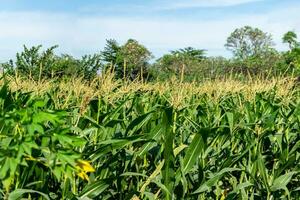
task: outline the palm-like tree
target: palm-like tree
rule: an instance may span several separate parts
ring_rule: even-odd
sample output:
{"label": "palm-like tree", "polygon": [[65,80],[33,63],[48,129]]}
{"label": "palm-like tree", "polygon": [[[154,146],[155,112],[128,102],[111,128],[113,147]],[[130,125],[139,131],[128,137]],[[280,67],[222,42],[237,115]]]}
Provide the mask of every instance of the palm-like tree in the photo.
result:
{"label": "palm-like tree", "polygon": [[297,35],[296,33],[292,31],[287,31],[289,32],[285,33],[282,39],[283,41],[283,43],[287,43],[288,44],[290,49],[291,49],[295,48],[298,44],[297,39]]}
{"label": "palm-like tree", "polygon": [[191,58],[195,59],[199,61],[203,60],[205,58],[205,54],[206,50],[202,49],[196,49],[192,47],[187,47],[185,48],[173,51],[170,52],[174,55],[178,55],[179,56]]}

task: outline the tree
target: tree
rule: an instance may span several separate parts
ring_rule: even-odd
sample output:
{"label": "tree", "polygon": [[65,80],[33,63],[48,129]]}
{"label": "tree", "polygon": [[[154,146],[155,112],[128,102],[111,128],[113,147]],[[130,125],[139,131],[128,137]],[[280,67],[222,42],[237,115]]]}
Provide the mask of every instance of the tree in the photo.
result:
{"label": "tree", "polygon": [[152,56],[151,52],[144,46],[138,43],[138,41],[131,39],[129,39],[121,48],[121,49],[120,53],[124,61],[124,68],[123,73],[126,73],[122,75],[124,75],[129,74],[128,75],[131,79],[135,79],[136,78],[138,73],[143,74],[147,68],[148,63]]}
{"label": "tree", "polygon": [[97,76],[98,72],[102,67],[103,63],[101,61],[101,55],[99,54],[93,54],[91,55],[85,55],[80,59],[79,60],[79,65],[78,74],[79,76],[83,76],[83,78],[87,80],[91,80]]}
{"label": "tree", "polygon": [[291,50],[299,45],[299,43],[297,41],[297,35],[296,33],[292,31],[287,31],[289,32],[285,33],[282,39],[283,41],[283,43],[287,43],[289,46],[290,50]]}
{"label": "tree", "polygon": [[299,73],[300,69],[300,46],[297,40],[297,35],[296,33],[292,31],[287,31],[289,32],[285,33],[282,39],[283,41],[283,43],[287,43],[289,46],[290,50],[284,54],[286,64],[290,67],[288,69],[296,70],[296,73]]}
{"label": "tree", "polygon": [[119,59],[120,55],[119,56],[121,47],[117,42],[117,41],[113,39],[108,39],[107,41],[106,39],[106,44],[103,51],[101,53],[102,60],[106,63],[106,67],[108,66],[112,67],[118,64],[122,64],[117,61],[121,60]]}
{"label": "tree", "polygon": [[180,75],[184,75],[189,77],[192,76],[194,77],[195,73],[201,71],[200,66],[202,61],[206,58],[205,55],[205,50],[201,49],[197,49],[190,47],[186,47],[186,48],[173,51],[172,51],[168,54],[163,55],[162,57],[158,59],[156,63],[154,65],[156,69],[158,76],[160,76],[159,72],[164,74],[162,75],[168,77],[173,75],[177,76]]}
{"label": "tree", "polygon": [[59,56],[55,55],[54,51],[57,46],[50,47],[45,51],[41,51],[42,46],[41,45],[28,48],[25,45],[23,52],[17,53],[15,61],[11,60],[8,62],[3,64],[2,66],[4,70],[7,74],[13,75],[17,74],[23,77],[26,77],[35,80],[41,80],[41,78],[50,78],[73,77],[82,77],[87,80],[90,80],[95,77],[102,64],[100,59],[100,55],[96,54],[92,55],[85,55],[80,59],[76,59],[69,55],[65,54]]}
{"label": "tree", "polygon": [[103,61],[105,61],[107,67],[108,65],[113,66],[117,78],[122,78],[127,77],[125,78],[135,79],[139,75],[145,76],[147,73],[147,69],[148,63],[152,56],[151,52],[144,46],[137,41],[133,39],[129,39],[125,44],[121,46],[114,40],[107,40],[107,44],[101,54]]}
{"label": "tree", "polygon": [[55,62],[51,68],[50,70],[44,71],[52,74],[48,74],[48,77],[81,77],[85,79],[86,80],[91,80],[96,77],[98,71],[101,67],[102,66],[101,59],[99,54],[89,55],[85,55],[80,58],[82,59],[77,59],[68,54],[64,54],[60,56],[57,56]]}
{"label": "tree", "polygon": [[273,47],[274,45],[271,35],[260,30],[261,29],[251,27],[249,26],[244,26],[244,27],[236,29],[235,31],[231,33],[229,37],[227,38],[227,42],[225,46],[228,50],[232,51],[235,57],[243,60],[252,57],[263,57],[266,53],[267,55],[270,51],[274,51]]}
{"label": "tree", "polygon": [[170,52],[174,55],[179,55],[183,57],[189,58],[190,59],[194,59],[200,61],[202,61],[205,57],[205,50],[203,49],[196,49],[192,47],[187,47],[185,48],[173,51]]}
{"label": "tree", "polygon": [[23,46],[24,49],[23,52],[19,53],[16,54],[16,59],[15,61],[11,60],[8,62],[3,64],[4,71],[7,73],[12,75],[16,73],[19,75],[28,77],[32,79],[37,80],[41,78],[43,71],[47,70],[53,66],[55,62],[55,57],[54,50],[59,46],[53,46],[42,52],[41,51],[42,45],[37,45],[39,46],[34,46],[30,48]]}

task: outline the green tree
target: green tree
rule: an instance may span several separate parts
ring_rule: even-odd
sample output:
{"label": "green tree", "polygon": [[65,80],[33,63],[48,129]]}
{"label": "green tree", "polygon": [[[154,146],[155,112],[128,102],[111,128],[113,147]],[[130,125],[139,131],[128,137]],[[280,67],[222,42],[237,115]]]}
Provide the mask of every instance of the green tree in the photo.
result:
{"label": "green tree", "polygon": [[203,49],[196,49],[192,47],[187,47],[185,48],[173,51],[170,52],[174,55],[181,55],[179,56],[183,57],[195,60],[202,61],[205,57],[205,50]]}
{"label": "green tree", "polygon": [[101,55],[99,54],[94,54],[90,55],[85,55],[80,58],[82,59],[79,59],[79,67],[78,74],[79,76],[83,76],[84,79],[89,80],[95,78],[101,68],[102,68],[103,64],[101,61]]}
{"label": "green tree", "polygon": [[297,73],[298,75],[300,72],[300,46],[297,40],[297,35],[295,32],[291,31],[290,31],[286,33],[285,33],[282,39],[283,41],[283,43],[287,43],[289,46],[290,50],[284,54],[286,64],[288,65],[288,70],[291,69]]}
{"label": "green tree", "polygon": [[19,53],[16,54],[16,58],[14,62],[11,58],[11,60],[6,63],[5,62],[2,66],[5,72],[12,75],[13,74],[17,73],[18,75],[25,76],[31,78],[35,80],[41,78],[43,70],[51,68],[54,65],[55,61],[55,57],[54,50],[59,46],[53,46],[49,48],[45,51],[40,53],[42,46],[40,45],[37,46],[34,46],[30,48],[25,47],[27,46],[22,47],[24,48],[23,52]]}
{"label": "green tree", "polygon": [[105,68],[111,67],[115,67],[117,65],[122,65],[122,62],[120,58],[120,51],[121,47],[117,42],[116,40],[112,39],[108,39],[107,41],[106,39],[106,44],[103,51],[101,53],[102,59],[105,63]]}
{"label": "green tree", "polygon": [[246,59],[252,57],[263,57],[271,51],[274,51],[273,47],[274,45],[271,35],[262,31],[262,30],[248,26],[244,26],[244,27],[236,29],[235,31],[231,33],[229,37],[227,39],[225,46],[228,50],[232,51],[235,57],[239,59]]}
{"label": "green tree", "polygon": [[80,59],[76,59],[70,55],[64,54],[60,56],[55,55],[54,50],[59,46],[54,46],[42,51],[42,46],[41,45],[28,48],[25,45],[23,52],[17,53],[15,61],[11,60],[6,63],[2,64],[2,67],[7,74],[13,75],[17,74],[22,77],[26,77],[35,80],[40,80],[43,78],[50,78],[73,77],[82,77],[85,79],[90,80],[96,76],[98,71],[101,67],[101,62],[99,54],[89,55],[85,55]]}
{"label": "green tree", "polygon": [[51,74],[48,74],[48,77],[81,77],[85,79],[86,80],[91,80],[96,77],[98,70],[102,67],[101,58],[99,54],[89,55],[85,55],[80,58],[82,59],[77,59],[72,56],[67,54],[64,54],[60,56],[57,56],[55,62],[52,67],[52,68],[46,71],[45,73],[47,73],[51,72]]}
{"label": "green tree", "polygon": [[169,77],[174,75],[177,76],[183,76],[183,75],[188,77],[192,76],[194,77],[200,70],[201,72],[201,62],[206,58],[205,55],[205,50],[201,49],[196,49],[191,47],[187,47],[187,48],[176,50],[164,55],[160,58],[157,61],[154,65],[157,76]]}
{"label": "green tree", "polygon": [[287,43],[289,46],[290,50],[292,50],[292,49],[297,47],[298,45],[299,47],[299,43],[297,41],[297,35],[296,33],[292,31],[287,31],[289,32],[285,33],[282,39],[283,41],[283,43]]}
{"label": "green tree", "polygon": [[120,52],[122,59],[123,57],[124,64],[123,75],[132,78],[130,79],[135,79],[138,75],[139,74],[144,76],[147,70],[148,63],[152,56],[151,52],[143,45],[141,44],[137,41],[133,39],[129,39],[121,48]]}
{"label": "green tree", "polygon": [[125,44],[120,46],[116,41],[111,39],[112,40],[108,40],[105,47],[101,54],[102,58],[105,63],[106,68],[110,66],[113,67],[116,77],[117,78],[122,78],[127,77],[125,78],[136,79],[139,75],[146,76],[147,74],[147,68],[149,64],[149,60],[153,57],[151,53],[145,46],[141,44],[137,41],[130,38]]}

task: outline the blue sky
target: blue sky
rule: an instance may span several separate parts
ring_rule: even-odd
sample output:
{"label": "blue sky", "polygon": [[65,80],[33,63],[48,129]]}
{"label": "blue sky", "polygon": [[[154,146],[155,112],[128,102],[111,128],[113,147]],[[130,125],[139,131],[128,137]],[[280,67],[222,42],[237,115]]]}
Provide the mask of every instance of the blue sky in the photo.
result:
{"label": "blue sky", "polygon": [[103,49],[106,39],[113,38],[122,43],[131,38],[136,39],[150,49],[156,57],[175,49],[190,46],[202,49],[206,49],[209,56],[224,56],[229,57],[230,53],[223,47],[227,37],[235,28],[247,25],[254,26],[272,34],[278,50],[283,50],[287,47],[281,43],[282,34],[292,29],[300,35],[300,0],[294,0],[142,0],[64,0],[0,0],[1,5],[0,10],[0,61],[4,61],[15,56],[16,52],[21,50],[24,44],[28,46],[41,44],[45,47],[59,44],[58,53],[69,53],[77,57],[86,54],[97,52]]}

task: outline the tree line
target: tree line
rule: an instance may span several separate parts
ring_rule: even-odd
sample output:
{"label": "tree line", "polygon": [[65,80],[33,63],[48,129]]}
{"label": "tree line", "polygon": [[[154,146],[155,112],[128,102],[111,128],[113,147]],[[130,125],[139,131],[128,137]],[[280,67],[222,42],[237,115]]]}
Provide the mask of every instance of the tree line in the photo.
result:
{"label": "tree line", "polygon": [[81,77],[87,80],[91,80],[96,77],[99,73],[113,72],[116,79],[121,79],[132,80],[139,79],[151,81],[152,80],[165,80],[174,76],[187,81],[196,80],[201,80],[207,78],[216,78],[231,75],[239,77],[244,77],[248,75],[274,76],[281,75],[300,75],[300,44],[297,39],[297,34],[292,31],[285,33],[282,38],[282,42],[288,45],[289,50],[285,52],[280,52],[276,50],[272,35],[254,27],[244,26],[233,31],[226,40],[225,47],[233,53],[233,57],[229,59],[222,57],[207,57],[206,50],[188,47],[172,51],[155,60],[154,62],[150,62],[154,57],[150,51],[144,45],[133,39],[129,39],[125,44],[119,44],[116,40],[112,39],[107,40],[104,49],[100,52],[93,55],[86,55],[78,59],[68,54],[56,55],[54,51],[59,46],[54,46],[42,51],[42,45],[29,48],[25,46],[23,51],[16,54],[16,58],[0,65],[5,74],[16,75],[37,80],[52,78],[60,78]]}

